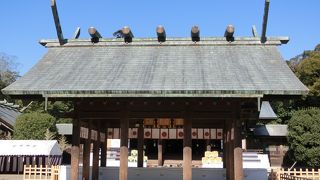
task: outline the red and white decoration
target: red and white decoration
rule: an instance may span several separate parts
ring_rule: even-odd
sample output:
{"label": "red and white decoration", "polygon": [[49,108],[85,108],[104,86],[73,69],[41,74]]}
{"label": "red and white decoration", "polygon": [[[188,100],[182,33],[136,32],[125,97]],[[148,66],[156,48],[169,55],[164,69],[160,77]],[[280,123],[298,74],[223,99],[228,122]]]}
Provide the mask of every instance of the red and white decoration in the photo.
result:
{"label": "red and white decoration", "polygon": [[155,139],[159,139],[159,137],[160,129],[154,128],[152,130],[152,138]]}
{"label": "red and white decoration", "polygon": [[120,129],[118,128],[108,128],[107,133],[108,140],[109,139],[120,139]]}
{"label": "red and white decoration", "polygon": [[138,128],[129,128],[129,138],[132,139],[139,137],[138,136]]}
{"label": "red and white decoration", "polygon": [[101,142],[105,142],[106,136],[106,134],[104,133],[100,133],[100,140]]}
{"label": "red and white decoration", "polygon": [[113,139],[113,129],[112,128],[108,128],[107,131],[107,138],[109,139]]}
{"label": "red and white decoration", "polygon": [[204,133],[203,135],[203,129],[197,129],[198,135],[198,139],[204,139],[204,135],[203,137]]}
{"label": "red and white decoration", "polygon": [[211,129],[205,129],[203,130],[204,138],[205,139],[211,139],[210,130]]}
{"label": "red and white decoration", "polygon": [[98,136],[98,132],[95,130],[91,130],[91,140],[97,141]]}
{"label": "red and white decoration", "polygon": [[177,139],[177,130],[175,129],[169,129],[169,139]]}
{"label": "red and white decoration", "polygon": [[87,139],[88,137],[88,128],[82,127],[80,127],[80,138],[82,138]]}
{"label": "red and white decoration", "polygon": [[113,137],[114,135],[114,139],[120,139],[120,128],[114,128],[113,133],[114,133]]}
{"label": "red and white decoration", "polygon": [[217,137],[217,130],[215,129],[210,129],[210,133],[211,135],[210,139],[216,139]]}
{"label": "red and white decoration", "polygon": [[223,139],[223,129],[217,129],[217,139],[221,139],[219,140]]}
{"label": "red and white decoration", "polygon": [[144,138],[147,139],[151,139],[152,137],[152,133],[151,128],[145,128],[144,131]]}
{"label": "red and white decoration", "polygon": [[191,133],[192,137],[192,139],[198,139],[198,133],[196,128],[193,128]]}
{"label": "red and white decoration", "polygon": [[[183,139],[184,137],[184,133],[183,128],[174,129],[160,128],[162,129],[154,128],[144,128],[144,138],[147,139]],[[214,129],[204,128],[206,129],[198,128],[193,128],[191,133],[192,139],[223,139],[223,129]],[[120,128],[108,128],[107,133],[106,135],[108,139],[119,139],[120,137]],[[138,138],[138,128],[129,128],[129,132],[128,136],[130,139],[134,139]],[[87,137],[88,132],[88,128],[84,128],[82,129],[81,130],[81,138],[83,138]],[[91,138],[96,140],[97,135],[96,131],[92,130]]]}
{"label": "red and white decoration", "polygon": [[160,139],[168,139],[169,137],[169,130],[167,129],[160,129]]}
{"label": "red and white decoration", "polygon": [[184,132],[182,128],[179,129],[178,128],[176,134],[177,132],[177,139],[183,139],[184,137]]}

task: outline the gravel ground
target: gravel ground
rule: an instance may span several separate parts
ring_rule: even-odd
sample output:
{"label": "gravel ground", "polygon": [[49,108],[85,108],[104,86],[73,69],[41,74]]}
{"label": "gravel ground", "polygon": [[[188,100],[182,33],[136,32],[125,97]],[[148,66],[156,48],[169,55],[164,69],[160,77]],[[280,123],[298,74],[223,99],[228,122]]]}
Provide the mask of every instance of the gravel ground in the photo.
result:
{"label": "gravel ground", "polygon": [[0,176],[0,180],[22,180],[23,179],[22,175],[11,175],[1,174]]}

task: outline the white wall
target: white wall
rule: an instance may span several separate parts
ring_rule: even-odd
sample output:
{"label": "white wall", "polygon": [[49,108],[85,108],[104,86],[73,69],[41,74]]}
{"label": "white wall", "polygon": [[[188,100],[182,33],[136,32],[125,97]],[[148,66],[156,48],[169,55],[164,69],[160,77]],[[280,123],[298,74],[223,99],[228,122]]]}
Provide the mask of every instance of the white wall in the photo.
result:
{"label": "white wall", "polygon": [[[142,180],[146,179],[159,180],[178,180],[182,179],[182,168],[142,168],[144,169],[138,168],[128,168],[128,180]],[[191,179],[198,180],[198,179],[205,180],[213,179],[218,180],[225,180],[226,176],[225,169],[215,169],[193,168],[193,178]],[[244,169],[244,174],[245,180],[267,180],[267,169]],[[120,177],[118,176],[119,172],[119,167],[100,167],[99,178],[101,180],[105,179],[109,179],[116,180]],[[61,166],[61,175],[60,180],[70,180],[70,166]],[[81,166],[79,169],[79,180],[81,180],[82,168]]]}

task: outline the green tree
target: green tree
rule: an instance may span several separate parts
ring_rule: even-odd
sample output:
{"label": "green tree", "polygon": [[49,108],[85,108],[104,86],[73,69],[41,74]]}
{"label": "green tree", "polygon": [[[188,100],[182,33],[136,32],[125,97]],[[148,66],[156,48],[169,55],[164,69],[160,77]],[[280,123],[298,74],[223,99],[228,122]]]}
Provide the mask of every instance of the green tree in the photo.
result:
{"label": "green tree", "polygon": [[290,119],[291,119],[292,115],[296,109],[295,104],[293,100],[286,100],[282,101],[272,101],[271,104],[274,110],[278,117],[276,120],[273,120],[268,123],[269,124],[287,124]]}
{"label": "green tree", "polygon": [[292,156],[291,157],[293,161],[297,161],[301,165],[312,167],[320,167],[320,112],[320,108],[309,108],[307,109],[299,110],[294,113],[288,124],[288,130],[289,132],[288,137],[288,141],[290,148],[292,152]]}
{"label": "green tree", "polygon": [[310,54],[309,58],[305,59],[298,65],[297,69],[296,74],[301,81],[308,87],[310,91],[308,95],[301,100],[303,101],[298,101],[297,104],[302,107],[315,106],[317,107],[320,106],[320,52],[316,51],[315,51],[311,53]]}
{"label": "green tree", "polygon": [[[15,62],[15,57],[6,55],[7,54],[1,53],[0,54],[0,90],[4,88],[13,82],[19,77],[19,74],[16,70],[17,65]],[[0,99],[4,99],[4,98],[8,99],[10,98],[2,94],[1,90],[0,92]]]}
{"label": "green tree", "polygon": [[31,113],[27,113],[23,114],[17,118],[16,123],[14,127],[14,131],[13,135],[14,139],[18,139],[25,140],[32,139],[41,140],[45,139],[45,136],[47,129],[55,134],[57,133],[57,130],[55,125],[56,119],[52,116],[46,113],[33,112]]}
{"label": "green tree", "polygon": [[22,106],[28,106],[25,110],[24,112],[28,113],[35,112],[43,113],[47,113],[53,116],[57,119],[57,123],[72,123],[72,119],[70,118],[64,118],[65,114],[69,113],[69,112],[73,111],[73,103],[71,102],[64,102],[62,101],[48,102],[47,112],[44,108],[45,107],[44,102],[38,101],[33,101],[29,106],[27,105],[31,102],[29,101],[25,101]]}
{"label": "green tree", "polygon": [[288,64],[292,70],[296,75],[310,90],[308,95],[301,97],[303,98],[295,99],[288,102],[290,103],[274,102],[271,104],[278,116],[277,120],[270,122],[273,123],[277,123],[286,124],[296,110],[303,108],[314,107],[320,107],[320,43],[314,50],[304,51],[304,53],[293,58],[288,62]]}
{"label": "green tree", "polygon": [[320,77],[320,58],[318,58],[314,56],[311,57],[302,61],[298,66],[297,71],[296,73],[298,77],[304,84],[310,88],[314,85],[315,82],[319,81]]}

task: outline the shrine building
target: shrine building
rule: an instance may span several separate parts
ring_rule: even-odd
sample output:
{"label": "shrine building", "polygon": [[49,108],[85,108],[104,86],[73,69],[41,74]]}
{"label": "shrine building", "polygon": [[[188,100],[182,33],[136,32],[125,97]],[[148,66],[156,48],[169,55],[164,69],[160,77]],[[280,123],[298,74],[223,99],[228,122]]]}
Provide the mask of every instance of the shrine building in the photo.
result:
{"label": "shrine building", "polygon": [[[267,37],[264,32],[258,37],[254,27],[252,37],[234,37],[235,27],[228,26],[224,37],[200,37],[200,27],[192,26],[189,37],[179,38],[166,37],[164,26],[157,27],[155,34],[156,38],[134,38],[133,33],[129,27],[125,27],[118,32],[119,38],[103,38],[95,27],[89,28],[90,39],[80,39],[78,30],[74,38],[68,39],[63,38],[59,21],[56,21],[58,36],[56,40],[40,40],[40,44],[49,50],[32,69],[12,84],[2,90],[3,93],[17,99],[34,99],[47,101],[64,101],[73,102],[74,110],[69,116],[73,118],[71,165],[71,180],[82,178],[89,179],[89,166],[90,144],[93,143],[93,156],[92,179],[99,179],[99,167],[106,167],[106,155],[107,139],[120,138],[120,157],[119,180],[125,180],[130,179],[128,175],[128,139],[136,139],[138,152],[138,167],[143,168],[143,154],[145,142],[152,140],[157,143],[159,166],[163,164],[162,144],[169,140],[180,140],[181,144],[175,147],[181,149],[182,155],[182,176],[184,180],[191,180],[193,169],[194,142],[206,144],[207,140],[216,140],[222,144],[217,143],[222,152],[223,166],[226,171],[226,179],[239,180],[244,178],[242,162],[242,139],[247,130],[247,122],[258,121],[262,102],[278,99],[292,98],[306,94],[308,90],[299,80],[289,68],[276,47],[288,43],[289,37]],[[79,152],[83,150],[83,172],[79,175]],[[57,16],[53,10],[55,20],[59,20]],[[55,2],[52,6],[54,11]]]}

